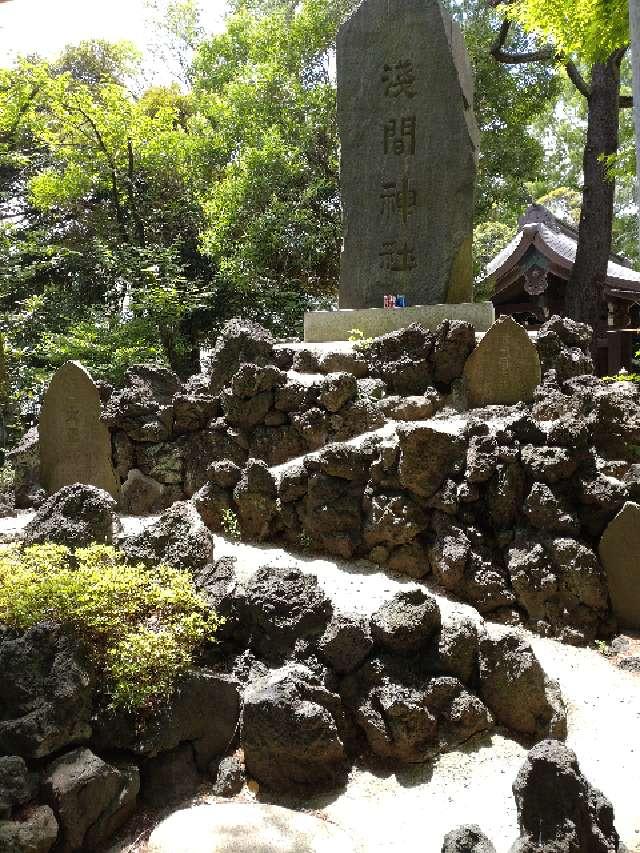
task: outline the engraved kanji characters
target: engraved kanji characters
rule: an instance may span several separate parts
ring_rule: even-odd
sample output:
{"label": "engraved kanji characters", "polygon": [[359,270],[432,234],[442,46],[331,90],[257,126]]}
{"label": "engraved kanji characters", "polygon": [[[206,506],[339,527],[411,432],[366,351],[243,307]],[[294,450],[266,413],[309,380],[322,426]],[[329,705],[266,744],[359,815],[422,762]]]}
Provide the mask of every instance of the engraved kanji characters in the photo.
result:
{"label": "engraved kanji characters", "polygon": [[[409,178],[406,174],[400,179],[382,179],[380,195],[380,215],[389,223],[398,217],[404,226],[417,207],[417,192],[410,184]],[[415,155],[416,145],[416,115],[409,114],[386,119],[383,126],[384,153],[396,155]],[[417,94],[415,90],[415,75],[412,61],[404,59],[392,64],[388,63],[384,65],[382,79],[385,97],[397,99],[404,97],[411,99]],[[400,239],[384,240],[379,254],[379,267],[386,272],[401,273],[415,269],[416,265],[415,247],[407,240]]]}
{"label": "engraved kanji characters", "polygon": [[399,214],[403,222],[406,223],[410,214],[414,212],[416,205],[417,198],[415,189],[410,189],[408,176],[404,175],[399,187],[397,181],[383,181],[380,196],[382,202],[381,209],[381,213],[387,220],[392,219],[394,215]]}
{"label": "engraved kanji characters", "polygon": [[413,62],[409,60],[401,60],[394,65],[384,64],[384,70],[381,80],[385,84],[384,91],[385,96],[398,97],[404,94],[409,98],[413,98],[417,94],[414,88],[415,78],[413,66]]}
{"label": "engraved kanji characters", "polygon": [[414,269],[416,265],[416,259],[413,247],[408,245],[407,241],[385,241],[380,252],[380,267],[386,271],[397,272],[404,272]]}
{"label": "engraved kanji characters", "polygon": [[384,153],[405,154],[415,154],[416,118],[413,114],[409,116],[404,116],[399,119],[391,119],[385,122],[384,127]]}

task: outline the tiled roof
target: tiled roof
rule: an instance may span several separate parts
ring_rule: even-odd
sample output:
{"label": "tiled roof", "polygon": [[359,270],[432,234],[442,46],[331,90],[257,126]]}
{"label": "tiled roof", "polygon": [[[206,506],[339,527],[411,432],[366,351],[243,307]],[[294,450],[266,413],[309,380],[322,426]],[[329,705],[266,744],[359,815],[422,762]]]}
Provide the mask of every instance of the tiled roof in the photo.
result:
{"label": "tiled roof", "polygon": [[[555,217],[545,208],[538,205],[532,205],[519,222],[520,228],[513,240],[491,261],[487,268],[487,277],[499,278],[501,274],[512,268],[522,257],[530,246],[534,246],[544,256],[570,271],[575,260],[578,234]],[[612,256],[609,261],[607,275],[607,285],[612,289],[640,291],[640,272],[622,264],[622,259]]]}

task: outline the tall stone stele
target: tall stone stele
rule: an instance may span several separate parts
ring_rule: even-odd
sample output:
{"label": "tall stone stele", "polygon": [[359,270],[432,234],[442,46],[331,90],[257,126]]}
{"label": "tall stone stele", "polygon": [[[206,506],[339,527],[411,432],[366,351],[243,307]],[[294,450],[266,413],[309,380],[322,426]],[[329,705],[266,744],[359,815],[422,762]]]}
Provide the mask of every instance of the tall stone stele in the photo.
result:
{"label": "tall stone stele", "polygon": [[67,485],[80,483],[104,489],[114,497],[118,496],[119,486],[111,461],[111,440],[108,428],[101,420],[101,408],[99,391],[89,374],[80,363],[71,361],[63,365],[54,375],[44,396],[39,420],[40,474],[43,487],[50,494]]}
{"label": "tall stone stele", "polygon": [[384,294],[404,295],[408,305],[472,302],[472,260],[471,255],[473,200],[477,156],[478,132],[473,112],[473,78],[461,31],[436,0],[364,0],[340,29],[337,40],[337,104],[341,151],[341,190],[344,234],[340,278],[340,308],[382,308]]}

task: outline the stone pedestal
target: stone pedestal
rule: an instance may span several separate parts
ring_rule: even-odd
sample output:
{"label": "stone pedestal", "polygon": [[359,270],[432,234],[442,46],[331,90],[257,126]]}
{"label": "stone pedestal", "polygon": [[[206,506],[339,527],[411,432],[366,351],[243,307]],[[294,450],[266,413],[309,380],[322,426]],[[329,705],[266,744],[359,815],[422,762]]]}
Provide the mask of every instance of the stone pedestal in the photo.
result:
{"label": "stone pedestal", "polygon": [[359,330],[365,338],[374,337],[409,326],[413,323],[419,323],[426,329],[435,329],[444,319],[467,321],[480,333],[486,332],[495,320],[495,311],[491,302],[476,303],[438,304],[391,309],[379,308],[357,309],[344,309],[333,311],[306,312],[304,318],[304,340],[308,343],[317,343],[348,340],[353,329]]}

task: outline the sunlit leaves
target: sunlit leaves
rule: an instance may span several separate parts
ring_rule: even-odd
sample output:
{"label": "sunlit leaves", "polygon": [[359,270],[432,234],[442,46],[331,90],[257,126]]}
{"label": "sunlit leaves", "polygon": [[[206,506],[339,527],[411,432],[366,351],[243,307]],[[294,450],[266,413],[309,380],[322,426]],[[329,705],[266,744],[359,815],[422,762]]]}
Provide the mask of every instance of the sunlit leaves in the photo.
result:
{"label": "sunlit leaves", "polygon": [[575,56],[587,63],[605,59],[615,51],[628,43],[629,37],[628,8],[627,0],[517,0],[512,4],[505,6],[505,10],[528,29],[552,40],[562,52],[569,56]]}

